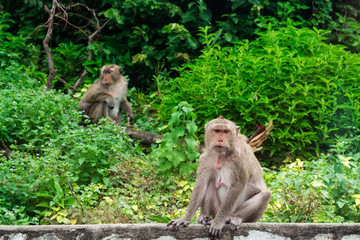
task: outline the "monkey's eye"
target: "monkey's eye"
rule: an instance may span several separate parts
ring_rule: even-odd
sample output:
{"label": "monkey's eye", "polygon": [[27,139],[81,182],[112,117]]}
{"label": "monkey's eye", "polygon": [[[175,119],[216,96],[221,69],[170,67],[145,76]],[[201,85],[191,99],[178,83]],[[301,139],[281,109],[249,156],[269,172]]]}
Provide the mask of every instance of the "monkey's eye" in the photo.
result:
{"label": "monkey's eye", "polygon": [[222,131],[219,129],[214,129],[215,134],[216,133],[220,133]]}
{"label": "monkey's eye", "polygon": [[104,70],[104,74],[111,74],[113,72],[110,70]]}
{"label": "monkey's eye", "polygon": [[224,133],[227,134],[231,131],[228,130],[223,130]]}

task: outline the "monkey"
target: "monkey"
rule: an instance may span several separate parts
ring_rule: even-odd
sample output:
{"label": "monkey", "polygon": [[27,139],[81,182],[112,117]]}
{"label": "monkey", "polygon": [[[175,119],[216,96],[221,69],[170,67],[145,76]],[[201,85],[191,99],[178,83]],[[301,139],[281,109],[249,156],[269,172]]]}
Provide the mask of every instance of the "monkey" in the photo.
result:
{"label": "monkey", "polygon": [[173,231],[178,231],[181,226],[185,227],[189,224],[197,209],[201,206],[201,211],[197,221],[202,224],[211,226],[209,232],[211,238],[219,238],[223,227],[226,223],[230,224],[230,229],[235,230],[242,222],[257,222],[263,215],[271,198],[271,191],[269,191],[263,178],[263,171],[261,166],[247,142],[247,137],[239,133],[240,128],[235,123],[221,116],[210,121],[205,126],[205,150],[200,156],[194,188],[191,197],[187,212],[183,218],[168,222],[167,226],[171,226]]}
{"label": "monkey", "polygon": [[100,76],[87,90],[81,100],[78,106],[80,110],[90,117],[92,123],[97,123],[100,118],[109,116],[113,120],[118,124],[121,122],[122,114],[121,109],[125,111],[130,119],[132,121],[134,117],[133,114],[132,109],[127,99],[127,91],[128,89],[127,84],[128,84],[125,78],[122,74],[122,67],[114,64],[110,65],[106,65],[102,67],[100,72]]}

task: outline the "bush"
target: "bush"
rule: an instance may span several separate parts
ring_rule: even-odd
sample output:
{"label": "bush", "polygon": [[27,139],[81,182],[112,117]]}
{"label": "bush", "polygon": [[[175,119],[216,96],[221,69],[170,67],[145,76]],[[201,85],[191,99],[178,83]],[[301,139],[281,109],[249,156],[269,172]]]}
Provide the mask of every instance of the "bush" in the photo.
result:
{"label": "bush", "polygon": [[8,68],[3,71],[0,69],[3,85],[0,85],[1,92],[0,99],[0,138],[7,142],[12,143],[16,140],[18,144],[22,144],[26,143],[31,145],[36,146],[35,151],[40,151],[43,147],[43,143],[48,142],[55,138],[63,127],[71,122],[76,125],[81,120],[81,116],[77,108],[77,103],[68,95],[62,95],[53,90],[46,92],[40,87],[36,86],[35,81],[17,69],[13,68]]}
{"label": "bush", "polygon": [[[77,102],[69,96],[52,90],[47,92],[36,85],[36,81],[27,76],[27,68],[21,72],[18,68],[11,67],[4,69],[0,69],[2,79],[0,100],[0,137],[13,151],[10,159],[6,159],[0,153],[0,202],[2,207],[0,211],[4,216],[0,218],[0,222],[4,224],[35,224],[53,222],[70,224],[68,209],[79,205],[69,188],[68,182],[79,186],[83,189],[88,184],[102,184],[109,185],[110,172],[117,166],[121,166],[123,158],[134,158],[143,154],[136,144],[125,136],[124,130],[105,120],[99,125],[91,125],[87,127],[79,126],[82,116],[77,107]],[[17,218],[23,218],[22,222]]]}
{"label": "bush", "polygon": [[360,218],[359,190],[360,186],[359,167],[360,153],[353,151],[352,144],[360,139],[358,136],[357,139],[352,140],[345,138],[339,138],[336,144],[332,145],[329,154],[323,154],[319,159],[312,161],[304,162],[299,159],[295,162],[284,167],[279,172],[273,171],[266,171],[265,178],[272,193],[271,201],[265,215],[265,221],[278,222],[331,222],[335,223],[344,222],[359,222]]}
{"label": "bush", "polygon": [[186,102],[180,102],[172,111],[171,118],[168,124],[163,126],[162,129],[168,128],[171,132],[165,133],[158,148],[154,149],[152,153],[152,157],[160,172],[165,175],[176,172],[183,174],[186,176],[192,173],[196,170],[196,164],[200,154],[198,151],[199,143],[197,140],[196,133],[198,128],[195,123],[196,116],[193,112],[193,108]]}
{"label": "bush", "polygon": [[[205,122],[221,115],[236,122],[241,128],[243,133],[247,135],[252,133],[256,124],[265,124],[272,120],[274,121],[274,130],[264,148],[269,151],[270,156],[278,156],[282,158],[289,155],[293,156],[302,155],[309,156],[315,152],[319,155],[324,150],[334,143],[333,139],[336,134],[352,137],[357,135],[356,129],[360,128],[360,80],[358,76],[360,60],[359,56],[345,51],[342,45],[330,45],[325,43],[327,31],[315,29],[302,28],[298,29],[292,26],[272,28],[270,23],[267,30],[259,33],[259,38],[252,42],[245,41],[234,46],[223,48],[215,43],[216,34],[207,34],[208,28],[202,29],[204,48],[200,57],[194,61],[178,68],[179,78],[157,78],[158,92],[161,102],[157,107],[161,119],[166,122],[172,108],[176,106],[178,102],[187,101],[194,107],[194,111],[198,116],[196,123],[202,128]],[[355,148],[359,150],[360,145],[356,144]]]}

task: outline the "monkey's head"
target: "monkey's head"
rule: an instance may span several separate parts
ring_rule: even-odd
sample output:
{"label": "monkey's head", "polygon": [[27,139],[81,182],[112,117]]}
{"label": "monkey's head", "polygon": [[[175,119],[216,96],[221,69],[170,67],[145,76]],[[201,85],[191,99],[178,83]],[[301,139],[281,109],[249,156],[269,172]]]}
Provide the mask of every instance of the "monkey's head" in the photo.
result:
{"label": "monkey's head", "polygon": [[234,144],[239,132],[239,127],[233,122],[228,120],[221,116],[219,118],[211,120],[205,126],[205,142],[206,148],[211,148],[220,153],[232,152],[234,148]]}
{"label": "monkey's head", "polygon": [[101,68],[100,75],[100,80],[102,85],[107,86],[111,85],[114,83],[119,80],[122,75],[122,67],[121,67],[117,65],[114,64],[110,65],[105,65]]}

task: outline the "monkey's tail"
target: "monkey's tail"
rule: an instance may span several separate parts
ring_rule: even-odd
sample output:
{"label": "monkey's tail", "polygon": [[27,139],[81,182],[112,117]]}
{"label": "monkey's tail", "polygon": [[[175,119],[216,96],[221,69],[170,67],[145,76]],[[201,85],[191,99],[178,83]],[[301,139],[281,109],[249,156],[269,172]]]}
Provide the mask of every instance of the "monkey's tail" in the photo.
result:
{"label": "monkey's tail", "polygon": [[267,138],[267,136],[271,134],[271,130],[273,129],[273,121],[271,120],[266,128],[265,129],[265,125],[256,126],[257,128],[257,129],[248,139],[248,143],[251,147],[254,153],[262,149],[261,145]]}

